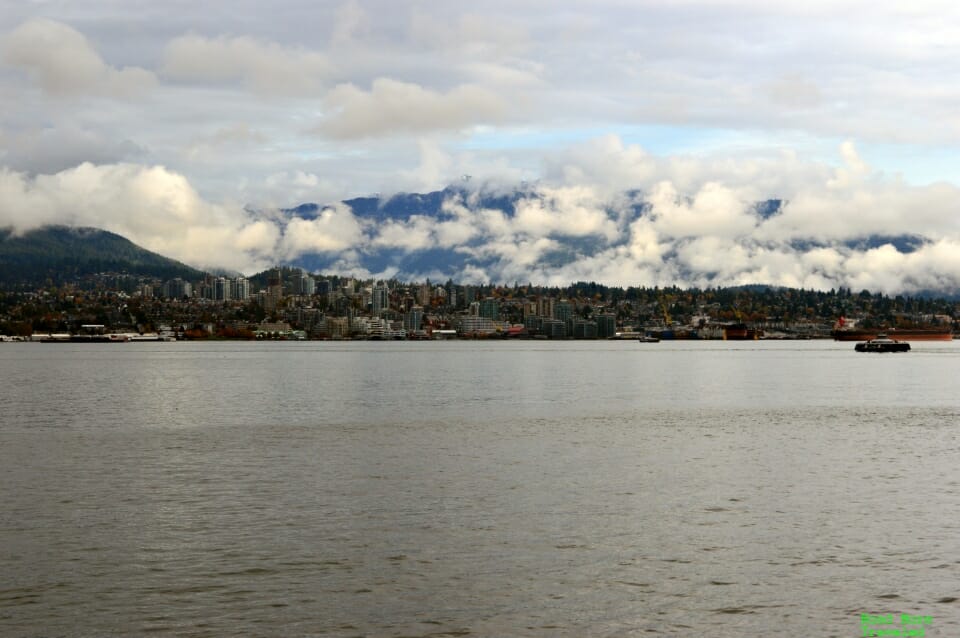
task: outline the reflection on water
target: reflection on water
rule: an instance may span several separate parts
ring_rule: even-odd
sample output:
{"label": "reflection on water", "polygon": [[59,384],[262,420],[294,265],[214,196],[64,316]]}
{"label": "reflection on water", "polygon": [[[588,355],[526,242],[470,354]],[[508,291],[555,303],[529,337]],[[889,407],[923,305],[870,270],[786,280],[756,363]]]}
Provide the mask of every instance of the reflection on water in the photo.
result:
{"label": "reflection on water", "polygon": [[860,613],[907,613],[933,616],[927,635],[960,635],[960,537],[958,348],[951,344],[917,344],[909,355],[870,356],[831,342],[722,344],[548,343],[165,344],[54,346],[3,344],[0,349],[4,410],[0,430],[0,634],[17,636],[102,634],[408,636],[837,635],[861,635]]}

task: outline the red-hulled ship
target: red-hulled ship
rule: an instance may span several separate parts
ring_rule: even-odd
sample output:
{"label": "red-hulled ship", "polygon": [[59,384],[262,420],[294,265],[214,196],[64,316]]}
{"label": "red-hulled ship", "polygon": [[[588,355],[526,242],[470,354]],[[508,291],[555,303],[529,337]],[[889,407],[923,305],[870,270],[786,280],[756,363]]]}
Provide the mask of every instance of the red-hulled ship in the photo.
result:
{"label": "red-hulled ship", "polygon": [[845,328],[845,320],[842,316],[835,325],[831,333],[835,341],[864,341],[875,339],[881,334],[898,341],[950,341],[953,337],[952,331],[949,327],[925,328],[911,328],[889,329],[877,328],[873,329],[863,328]]}
{"label": "red-hulled ship", "polygon": [[723,326],[723,340],[755,340],[762,336],[763,331],[749,327],[746,324],[740,323],[734,324],[727,324]]}

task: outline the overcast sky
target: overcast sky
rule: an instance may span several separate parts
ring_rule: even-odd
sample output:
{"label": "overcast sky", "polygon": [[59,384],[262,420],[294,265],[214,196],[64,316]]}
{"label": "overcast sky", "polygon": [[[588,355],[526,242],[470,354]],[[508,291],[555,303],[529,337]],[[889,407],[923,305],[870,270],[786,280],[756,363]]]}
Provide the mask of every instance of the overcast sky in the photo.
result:
{"label": "overcast sky", "polygon": [[[960,283],[960,217],[957,213],[960,124],[960,12],[955,2],[827,2],[562,0],[443,2],[388,0],[254,2],[107,0],[0,0],[0,223],[22,229],[53,221],[102,227],[193,265],[251,271],[310,249],[343,253],[345,269],[358,252],[388,245],[420,250],[422,243],[488,239],[503,265],[492,272],[464,273],[466,278],[592,278],[614,284],[756,283],[897,290]],[[412,227],[370,228],[341,207],[309,228],[292,229],[263,211],[305,202],[331,203],[359,195],[440,189],[466,174],[474,184],[502,187],[526,182],[551,195],[549,206],[497,226],[484,211],[460,211],[464,230]],[[594,234],[606,248],[557,273],[541,268],[535,256],[564,237]],[[889,247],[854,252],[831,244],[864,235],[906,233],[921,235],[928,245],[906,256]],[[641,189],[655,206],[653,216],[638,225],[600,219],[626,189]],[[749,216],[751,203],[770,197],[789,201],[782,216],[766,222]],[[821,252],[796,252],[797,239],[818,241]]]}

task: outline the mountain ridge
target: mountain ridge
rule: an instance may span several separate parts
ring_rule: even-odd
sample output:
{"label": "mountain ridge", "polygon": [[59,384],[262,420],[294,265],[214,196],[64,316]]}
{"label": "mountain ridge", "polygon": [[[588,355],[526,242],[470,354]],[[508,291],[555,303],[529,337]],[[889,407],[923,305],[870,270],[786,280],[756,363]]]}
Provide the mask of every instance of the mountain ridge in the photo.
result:
{"label": "mountain ridge", "polygon": [[50,284],[58,285],[98,273],[111,272],[163,279],[175,278],[194,279],[203,277],[204,272],[177,261],[147,250],[119,235],[105,230],[89,227],[72,227],[60,225],[51,225],[17,234],[10,228],[0,229],[0,285],[7,287],[36,287]]}

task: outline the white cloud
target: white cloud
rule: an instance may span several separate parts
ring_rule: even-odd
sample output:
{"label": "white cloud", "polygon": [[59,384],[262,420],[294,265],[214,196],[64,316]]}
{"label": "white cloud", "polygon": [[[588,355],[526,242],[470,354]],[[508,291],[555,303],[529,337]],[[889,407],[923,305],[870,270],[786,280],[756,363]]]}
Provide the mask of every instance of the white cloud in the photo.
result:
{"label": "white cloud", "polygon": [[362,138],[407,133],[418,133],[442,130],[458,130],[501,120],[506,112],[506,104],[498,95],[480,86],[464,84],[445,92],[430,90],[418,84],[383,78],[374,79],[370,91],[365,91],[351,83],[338,85],[324,99],[328,111],[316,132],[338,139]]}
{"label": "white cloud", "polygon": [[343,204],[325,207],[315,219],[293,218],[286,226],[284,236],[279,249],[281,257],[288,260],[293,259],[304,253],[317,252],[332,252],[345,251],[354,247],[362,239],[362,229],[349,207]]}
{"label": "white cloud", "polygon": [[239,83],[256,92],[263,94],[303,95],[316,93],[321,90],[332,69],[329,59],[322,53],[298,47],[285,47],[273,42],[265,42],[249,36],[207,38],[196,33],[177,37],[168,44],[164,53],[163,74],[174,80],[215,85]]}
{"label": "white cloud", "polygon": [[138,67],[115,68],[106,63],[83,34],[65,23],[48,19],[35,19],[24,23],[5,36],[2,41],[2,58],[6,64],[26,71],[37,80],[44,91],[55,96],[83,95],[87,94],[120,97],[138,97],[155,87],[156,79],[153,73]]}
{"label": "white cloud", "polygon": [[435,245],[434,235],[432,229],[434,223],[431,219],[421,216],[414,216],[405,221],[393,220],[376,226],[376,234],[370,245],[374,247],[400,248],[411,252],[429,248]]}
{"label": "white cloud", "polygon": [[701,190],[693,196],[692,201],[686,201],[671,182],[662,182],[652,189],[648,199],[651,206],[651,215],[656,219],[658,231],[664,235],[677,238],[692,237],[704,235],[715,237],[735,237],[750,234],[756,225],[756,219],[748,210],[757,200],[747,200],[739,193],[726,186],[716,183],[705,184]]}
{"label": "white cloud", "polygon": [[561,188],[542,187],[538,192],[538,197],[522,199],[516,204],[516,211],[512,224],[515,233],[532,237],[553,236],[563,236],[580,237],[598,235],[609,241],[614,240],[618,234],[616,223],[607,214],[605,207],[608,202],[598,197],[592,188],[585,186],[570,186]]}
{"label": "white cloud", "polygon": [[356,0],[349,0],[338,9],[336,14],[333,31],[331,37],[331,43],[336,47],[350,46],[368,28],[370,19],[369,15]]}

